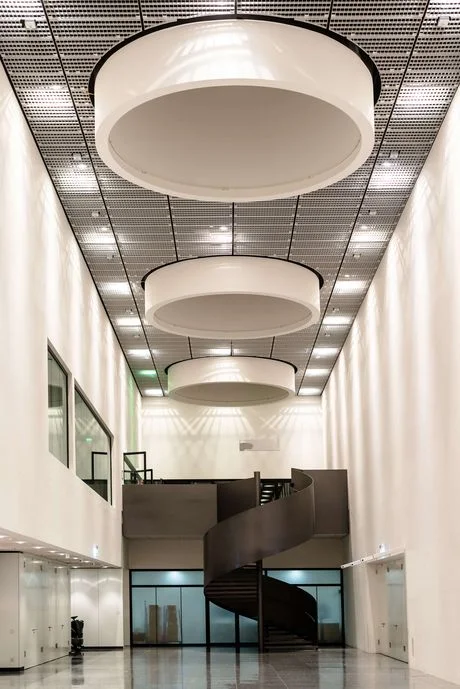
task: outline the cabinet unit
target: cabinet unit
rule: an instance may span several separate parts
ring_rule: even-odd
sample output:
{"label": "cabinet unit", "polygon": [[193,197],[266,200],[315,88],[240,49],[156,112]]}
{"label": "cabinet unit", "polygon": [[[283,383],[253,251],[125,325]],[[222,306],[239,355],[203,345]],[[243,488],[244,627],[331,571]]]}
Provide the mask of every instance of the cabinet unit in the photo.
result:
{"label": "cabinet unit", "polygon": [[0,595],[0,668],[25,669],[67,655],[70,648],[70,595],[69,572],[66,567],[59,567],[48,561],[19,553],[6,553],[0,555],[0,579],[2,583],[2,591]]}
{"label": "cabinet unit", "polygon": [[20,604],[21,647],[24,669],[67,655],[70,649],[70,591],[69,572],[66,567],[59,567],[52,563],[36,558],[25,556],[22,563],[20,582],[21,593]]}
{"label": "cabinet unit", "polygon": [[373,602],[375,625],[376,648],[377,652],[402,661],[408,662],[406,596],[404,564],[403,560],[394,560],[375,567],[375,573],[373,583]]}
{"label": "cabinet unit", "polygon": [[123,594],[122,569],[101,569],[97,570],[83,569],[71,570],[71,614],[76,615],[84,621],[84,647],[106,647],[110,648],[123,646]]}

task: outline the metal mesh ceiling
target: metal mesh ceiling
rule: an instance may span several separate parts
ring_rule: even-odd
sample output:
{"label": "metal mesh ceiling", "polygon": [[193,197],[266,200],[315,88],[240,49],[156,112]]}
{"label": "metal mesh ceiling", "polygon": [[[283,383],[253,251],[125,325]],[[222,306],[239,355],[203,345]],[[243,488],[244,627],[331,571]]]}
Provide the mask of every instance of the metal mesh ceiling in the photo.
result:
{"label": "metal mesh ceiling", "polygon": [[[121,0],[2,0],[0,19],[0,46],[2,59],[141,392],[146,395],[162,395],[166,387],[165,366],[190,357],[230,354],[268,356],[289,361],[297,366],[296,384],[300,395],[321,393],[452,99],[460,79],[460,3],[456,0],[385,0],[237,1],[237,11],[294,17],[325,26],[352,39],[372,56],[382,76],[382,93],[376,109],[376,143],[369,161],[350,177],[326,189],[293,199],[245,204],[208,203],[170,198],[139,188],[116,176],[100,160],[95,150],[93,110],[86,88],[91,70],[100,57],[117,42],[142,29],[174,18],[235,11],[235,2]],[[139,280],[147,271],[162,264],[190,257],[232,253],[273,256],[308,264],[323,274],[325,282],[321,295],[321,324],[288,336],[250,341],[209,341],[164,334],[143,323],[144,299]]]}

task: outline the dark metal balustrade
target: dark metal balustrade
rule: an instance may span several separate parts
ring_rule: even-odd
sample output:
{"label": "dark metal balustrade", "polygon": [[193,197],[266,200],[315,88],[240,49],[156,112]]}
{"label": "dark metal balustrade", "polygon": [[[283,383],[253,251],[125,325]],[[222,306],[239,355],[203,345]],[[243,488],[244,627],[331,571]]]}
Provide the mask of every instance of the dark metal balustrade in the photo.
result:
{"label": "dark metal balustrade", "polygon": [[262,574],[263,559],[296,546],[311,538],[315,531],[314,480],[304,471],[293,468],[291,482],[270,480],[261,481],[257,473],[253,478],[219,484],[217,494],[218,523],[204,535],[204,563],[205,595],[208,601],[237,614],[259,620],[259,648],[290,645],[317,645],[317,603],[312,595],[295,586]]}

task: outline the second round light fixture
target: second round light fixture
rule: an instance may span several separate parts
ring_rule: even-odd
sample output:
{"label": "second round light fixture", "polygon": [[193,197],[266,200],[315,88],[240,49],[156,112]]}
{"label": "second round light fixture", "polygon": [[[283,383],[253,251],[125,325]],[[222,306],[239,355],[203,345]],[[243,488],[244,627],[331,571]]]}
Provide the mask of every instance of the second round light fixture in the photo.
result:
{"label": "second round light fixture", "polygon": [[[249,256],[214,256],[176,262],[151,271],[142,281],[145,289],[145,317],[147,323],[169,333],[205,339],[248,339],[277,336],[297,331],[317,322],[320,310],[319,290],[323,280],[315,271],[302,265],[279,259]],[[265,404],[282,400],[295,393],[295,368],[290,364],[267,358],[232,356],[213,356],[177,362],[168,368],[168,393],[171,398],[185,403],[212,406],[241,406]]]}
{"label": "second round light fixture", "polygon": [[214,256],[176,262],[151,271],[143,280],[145,291],[145,318],[147,323],[167,332],[179,335],[209,339],[251,339],[283,335],[303,329],[317,322],[320,314],[320,288],[322,284],[322,277],[311,268],[289,261],[271,258],[248,256]]}

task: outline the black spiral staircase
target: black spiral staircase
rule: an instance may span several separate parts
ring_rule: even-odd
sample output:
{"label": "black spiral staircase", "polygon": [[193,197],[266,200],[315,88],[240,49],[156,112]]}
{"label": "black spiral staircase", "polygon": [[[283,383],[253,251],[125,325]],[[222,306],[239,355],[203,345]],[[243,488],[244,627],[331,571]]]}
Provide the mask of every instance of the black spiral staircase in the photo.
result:
{"label": "black spiral staircase", "polygon": [[258,473],[253,478],[219,484],[217,495],[218,523],[204,535],[204,559],[205,595],[208,601],[239,615],[258,620],[258,643],[260,651],[284,647],[317,647],[317,606],[315,598],[296,586],[265,575],[262,569],[262,559],[299,545],[313,536],[315,529],[314,481],[304,470],[292,469],[291,484],[273,481],[261,481]]}

